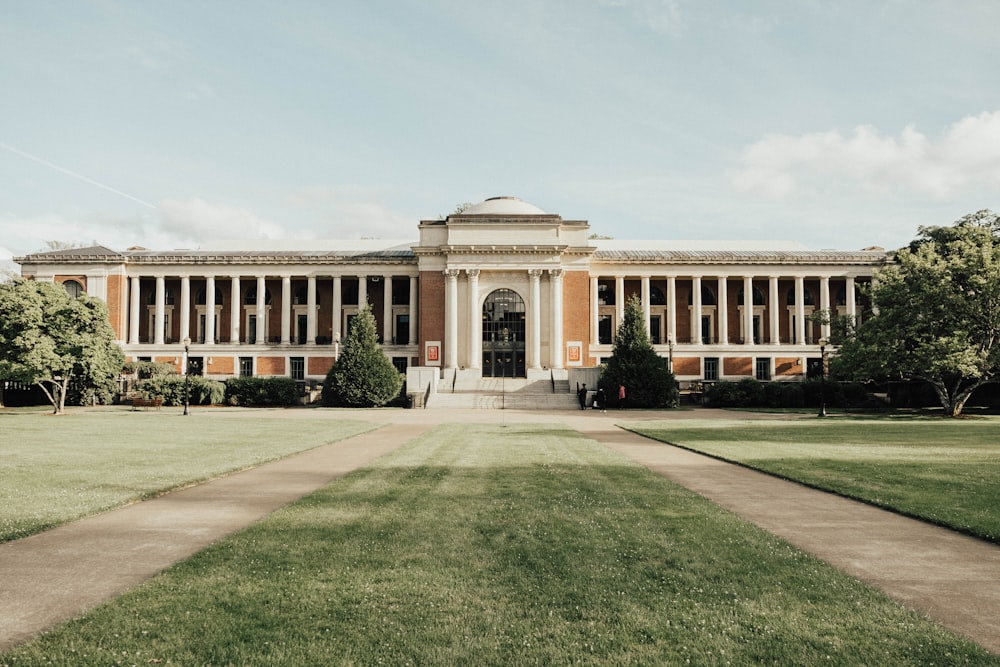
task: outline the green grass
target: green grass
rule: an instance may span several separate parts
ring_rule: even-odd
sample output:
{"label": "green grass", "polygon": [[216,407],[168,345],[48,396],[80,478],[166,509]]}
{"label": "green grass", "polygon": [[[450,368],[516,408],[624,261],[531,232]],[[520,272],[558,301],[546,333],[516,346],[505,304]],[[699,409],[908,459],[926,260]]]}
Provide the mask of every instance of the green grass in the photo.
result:
{"label": "green grass", "polygon": [[111,603],[5,655],[2,665],[160,664],[165,665],[619,665],[688,664],[863,665],[998,665],[1000,660],[712,504],[570,430],[535,425],[485,426],[443,426],[183,563]]}
{"label": "green grass", "polygon": [[746,465],[966,532],[996,542],[1000,542],[1000,418],[986,417],[965,420],[837,417],[825,420],[759,421],[720,420],[691,422],[648,422],[631,427],[638,433]]}
{"label": "green grass", "polygon": [[197,411],[185,418],[178,411],[132,412],[127,410],[78,411],[56,417],[42,411],[0,411],[0,542],[20,538],[66,522],[169,490],[269,461],[369,430],[373,425],[362,422],[331,419],[275,419],[245,411],[238,415],[217,411]]}

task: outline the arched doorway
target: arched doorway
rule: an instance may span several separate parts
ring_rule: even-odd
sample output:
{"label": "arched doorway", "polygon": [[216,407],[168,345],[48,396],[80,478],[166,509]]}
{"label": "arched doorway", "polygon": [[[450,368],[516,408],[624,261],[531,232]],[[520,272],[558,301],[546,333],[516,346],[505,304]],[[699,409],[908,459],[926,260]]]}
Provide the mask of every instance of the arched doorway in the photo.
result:
{"label": "arched doorway", "polygon": [[482,341],[483,357],[482,361],[483,377],[526,377],[525,348],[525,308],[524,301],[518,293],[508,289],[499,289],[489,293],[484,302],[482,312]]}

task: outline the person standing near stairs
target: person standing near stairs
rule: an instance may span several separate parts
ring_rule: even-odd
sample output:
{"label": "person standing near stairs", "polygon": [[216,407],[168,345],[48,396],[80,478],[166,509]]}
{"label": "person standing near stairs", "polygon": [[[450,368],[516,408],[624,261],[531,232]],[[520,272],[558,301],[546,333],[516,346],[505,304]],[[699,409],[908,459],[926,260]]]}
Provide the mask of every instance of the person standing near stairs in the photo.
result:
{"label": "person standing near stairs", "polygon": [[586,409],[586,405],[587,391],[586,384],[583,384],[581,388],[578,391],[578,397],[581,411]]}

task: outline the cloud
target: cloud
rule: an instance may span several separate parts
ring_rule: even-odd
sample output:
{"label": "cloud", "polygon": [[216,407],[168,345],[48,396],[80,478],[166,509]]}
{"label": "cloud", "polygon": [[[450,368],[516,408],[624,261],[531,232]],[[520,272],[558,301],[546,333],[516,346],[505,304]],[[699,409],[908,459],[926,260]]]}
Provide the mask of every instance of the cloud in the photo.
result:
{"label": "cloud", "polygon": [[803,190],[824,191],[843,189],[881,193],[902,192],[942,199],[982,186],[994,187],[1000,185],[1000,110],[967,117],[946,128],[939,138],[933,140],[912,126],[905,127],[897,137],[883,136],[872,126],[859,126],[847,138],[836,131],[806,134],[801,136],[769,135],[743,149],[742,170],[734,174],[733,183],[739,191],[756,192],[777,198],[785,198]]}
{"label": "cloud", "polygon": [[281,238],[285,236],[285,232],[279,225],[263,219],[246,209],[228,205],[211,203],[196,197],[185,200],[176,200],[170,199],[162,201],[159,206],[161,213],[161,235],[187,241],[234,239],[256,239]]}
{"label": "cloud", "polygon": [[382,201],[390,195],[384,189],[352,185],[329,186],[320,185],[296,188],[289,193],[288,200],[291,205],[304,211],[311,220],[312,234],[321,238],[357,238],[361,237],[388,238],[409,238],[414,236],[417,220],[394,211],[390,206]]}

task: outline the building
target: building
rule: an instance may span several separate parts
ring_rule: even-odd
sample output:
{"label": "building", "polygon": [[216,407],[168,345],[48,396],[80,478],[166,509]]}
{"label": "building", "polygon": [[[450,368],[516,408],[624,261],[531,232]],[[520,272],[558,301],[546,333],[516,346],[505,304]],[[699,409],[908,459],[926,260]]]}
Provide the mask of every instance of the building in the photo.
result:
{"label": "building", "polygon": [[829,335],[829,326],[812,321],[810,314],[828,310],[858,318],[866,317],[866,301],[860,288],[887,258],[882,248],[855,251],[809,250],[796,243],[594,240],[585,220],[566,220],[513,197],[495,197],[442,219],[420,221],[417,241],[303,241],[294,249],[280,249],[283,242],[268,242],[267,249],[117,250],[95,247],[38,253],[16,259],[25,278],[60,282],[72,293],[86,292],[107,301],[112,325],[128,359],[174,363],[180,369],[184,339],[190,339],[190,368],[207,376],[262,375],[321,380],[337,357],[360,305],[370,304],[386,354],[401,370],[423,368],[439,379],[517,377],[531,379],[570,378],[576,369],[593,369],[608,356],[627,298],[638,295],[654,348],[670,362],[681,383],[722,379],[801,380],[821,363],[819,343]]}

